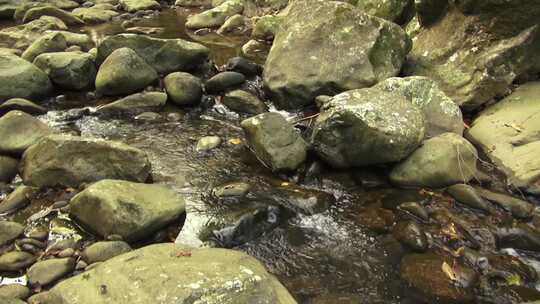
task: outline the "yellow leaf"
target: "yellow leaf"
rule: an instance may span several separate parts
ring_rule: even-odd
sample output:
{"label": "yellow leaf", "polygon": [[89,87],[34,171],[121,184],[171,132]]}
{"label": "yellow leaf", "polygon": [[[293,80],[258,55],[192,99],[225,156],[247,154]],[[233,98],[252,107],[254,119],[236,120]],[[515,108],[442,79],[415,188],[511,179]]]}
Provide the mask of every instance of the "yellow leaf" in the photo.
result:
{"label": "yellow leaf", "polygon": [[443,262],[442,266],[442,270],[452,281],[456,281],[457,277],[454,271],[450,265],[449,265],[445,262]]}
{"label": "yellow leaf", "polygon": [[229,140],[229,143],[234,145],[238,145],[242,143],[242,140],[238,138],[233,138]]}

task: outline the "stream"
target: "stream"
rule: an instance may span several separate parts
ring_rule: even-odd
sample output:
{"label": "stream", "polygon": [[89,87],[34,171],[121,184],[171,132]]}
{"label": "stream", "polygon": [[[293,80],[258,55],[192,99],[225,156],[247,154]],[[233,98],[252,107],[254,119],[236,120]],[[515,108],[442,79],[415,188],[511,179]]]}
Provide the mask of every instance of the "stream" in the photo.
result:
{"label": "stream", "polygon": [[[126,117],[103,117],[92,114],[94,108],[111,100],[107,99],[90,100],[82,93],[60,92],[61,102],[54,98],[48,103],[49,113],[39,117],[60,132],[120,141],[141,149],[147,153],[152,165],[152,182],[168,185],[188,199],[187,216],[168,228],[160,240],[174,241],[195,246],[207,245],[212,240],[212,232],[233,224],[244,214],[274,206],[279,209],[276,225],[256,232],[256,226],[248,226],[252,235],[244,244],[230,246],[257,258],[274,274],[300,303],[361,303],[365,304],[386,303],[418,303],[399,277],[400,258],[408,252],[391,234],[380,234],[368,229],[359,215],[368,210],[384,207],[396,211],[397,218],[422,222],[431,236],[428,240],[435,251],[455,254],[462,246],[476,242],[485,252],[498,253],[492,240],[483,236],[488,223],[510,221],[502,212],[489,216],[454,202],[447,194],[422,190],[407,190],[394,188],[387,183],[385,176],[387,168],[381,167],[344,171],[331,170],[313,159],[295,176],[276,175],[260,163],[245,146],[244,136],[239,125],[246,116],[230,112],[218,102],[195,108],[180,108],[168,105],[157,120],[147,121]],[[212,61],[218,68],[241,52],[241,47],[249,38],[241,35],[225,37],[214,33],[198,34],[187,31],[184,26],[186,18],[194,10],[179,9],[164,9],[158,14],[133,21],[135,27],[160,29],[149,36],[161,38],[181,38],[201,43],[210,48]],[[6,218],[22,223],[30,220],[33,226],[46,225],[60,239],[76,235],[88,243],[95,238],[71,222],[68,215],[58,211],[35,216],[59,200],[70,198],[69,192],[51,190],[35,199],[29,207]],[[422,203],[431,214],[459,215],[467,233],[449,231],[432,220],[424,221],[408,212],[399,212],[398,205],[411,202]],[[298,213],[293,215],[286,200],[298,194],[311,199],[324,192],[329,195],[320,199],[329,207],[325,211],[317,214]],[[251,185],[250,194],[238,199],[224,200],[213,197],[212,192],[215,187],[234,182],[245,182]],[[78,30],[89,34],[96,43],[102,40],[105,36],[124,32],[120,20],[100,25],[83,27]],[[219,148],[204,152],[196,151],[195,147],[200,137],[217,135],[223,140]],[[519,256],[533,268],[540,269],[538,257],[531,253],[512,249],[503,251],[507,255]],[[260,78],[253,78],[244,86],[263,97]],[[312,113],[286,113],[291,122]],[[309,169],[313,164],[322,166],[315,174],[310,174]],[[447,246],[447,240],[455,237],[454,247]],[[204,96],[208,100],[219,100],[213,96]],[[470,231],[475,242],[466,238]],[[89,111],[76,110],[89,107]]]}

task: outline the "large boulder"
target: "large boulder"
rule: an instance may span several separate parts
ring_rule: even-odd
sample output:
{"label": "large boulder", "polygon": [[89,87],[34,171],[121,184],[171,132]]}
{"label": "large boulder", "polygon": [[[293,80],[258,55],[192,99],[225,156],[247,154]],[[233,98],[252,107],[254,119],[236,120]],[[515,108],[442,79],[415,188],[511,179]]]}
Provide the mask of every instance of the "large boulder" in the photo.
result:
{"label": "large boulder", "polygon": [[119,235],[128,242],[134,242],[150,236],[176,219],[185,211],[185,203],[184,198],[171,189],[161,185],[136,183],[118,180],[102,180],[92,185],[72,198],[70,205],[70,214],[80,224],[103,237],[115,234]]}
{"label": "large boulder", "polygon": [[397,93],[403,95],[422,110],[426,123],[426,136],[430,137],[449,132],[453,132],[460,135],[463,133],[464,125],[462,114],[460,108],[438,87],[437,83],[425,77],[414,76],[403,78],[393,77],[379,83],[374,87],[382,90]]}
{"label": "large boulder", "polygon": [[[215,304],[234,303],[243,304],[252,303],[297,304],[294,299],[275,277],[268,273],[260,262],[246,254],[239,251],[208,248],[198,249],[172,244],[159,244],[146,247],[115,257],[84,273],[59,283],[50,291],[54,296],[40,304],[76,303],[81,304],[131,303],[146,304],[154,304],[158,298],[160,304],[177,304],[199,303]],[[102,291],[106,285],[106,294]],[[145,284],[138,284],[142,280]]]}
{"label": "large boulder", "polygon": [[473,122],[465,136],[487,155],[507,176],[510,183],[517,187],[538,192],[540,176],[540,82],[532,82],[519,87],[513,94],[482,112]]}
{"label": "large boulder", "polygon": [[159,3],[157,1],[153,0],[120,0],[119,2],[123,9],[128,12],[133,13],[142,10],[149,10],[158,9],[161,7]]}
{"label": "large boulder", "polygon": [[403,30],[397,25],[382,19],[364,13],[350,4],[335,1],[313,0],[298,0],[291,4],[287,15],[282,22],[282,28],[277,34],[265,65],[264,82],[270,91],[272,99],[278,106],[285,108],[296,108],[313,103],[314,98],[319,95],[334,95],[344,91],[372,86],[378,82],[397,75],[410,48],[410,40]]}
{"label": "large boulder", "polygon": [[540,57],[536,54],[540,53],[540,27],[538,23],[540,16],[540,5],[535,1],[489,1],[489,9],[477,11],[473,10],[473,15],[464,14],[459,7],[450,6],[449,11],[439,20],[428,27],[421,28],[414,38],[414,44],[406,70],[406,74],[426,76],[438,82],[440,86],[452,99],[466,110],[473,110],[495,97],[504,95],[516,77],[540,71]]}
{"label": "large boulder", "polygon": [[390,0],[386,1],[374,0],[358,0],[356,6],[361,9],[368,14],[378,17],[383,18],[390,21],[398,21],[407,11],[410,7],[413,0]]}
{"label": "large boulder", "polygon": [[77,187],[82,184],[110,178],[142,182],[146,181],[150,173],[151,166],[145,152],[122,143],[97,139],[65,135],[52,135],[44,138],[27,150],[23,156],[21,171],[21,176],[25,184],[37,186],[56,186]]}
{"label": "large boulder", "polygon": [[273,170],[294,170],[300,166],[305,160],[308,146],[300,134],[280,113],[271,112],[261,114],[242,121],[241,125],[244,131],[249,146],[261,162]]}
{"label": "large boulder", "polygon": [[71,90],[79,90],[91,88],[93,86],[96,76],[96,68],[91,55],[87,53],[79,52],[58,52],[42,54],[35,58],[34,65],[35,65],[47,74],[53,83],[61,88]]}
{"label": "large boulder", "polygon": [[440,188],[449,186],[459,183],[466,183],[472,179],[477,172],[476,162],[478,158],[476,148],[460,135],[453,133],[445,133],[427,140],[411,155],[393,169],[390,175],[390,180],[396,185],[408,187],[423,187]]}
{"label": "large boulder", "polygon": [[14,55],[9,55],[5,54],[0,56],[0,101],[2,101],[17,97],[22,98],[40,98],[49,94],[52,90],[52,85],[46,73],[45,73],[35,66],[23,59]]}
{"label": "large boulder", "polygon": [[401,161],[416,149],[424,139],[425,133],[425,127],[424,116],[421,110],[402,95],[373,88],[348,91],[335,96],[322,106],[321,113],[315,123],[312,140],[314,148],[320,157],[333,166],[343,168]]}
{"label": "large boulder", "polygon": [[120,48],[111,53],[101,65],[96,76],[95,85],[97,91],[106,95],[120,95],[134,93],[143,89],[158,79],[158,73],[149,65],[134,51],[128,48]]}
{"label": "large boulder", "polygon": [[20,155],[29,147],[51,132],[47,124],[28,114],[20,111],[15,110],[8,113],[0,118],[0,153],[7,154]]}
{"label": "large boulder", "polygon": [[192,69],[203,63],[208,59],[209,49],[200,44],[180,39],[162,39],[152,38],[144,35],[128,34],[121,34],[107,37],[99,44],[96,62],[100,64],[113,52],[117,49],[126,47],[133,50],[149,64],[154,67],[158,73],[163,74],[179,71],[184,71]]}
{"label": "large boulder", "polygon": [[189,16],[185,26],[190,29],[195,29],[208,28],[219,27],[224,24],[226,20],[234,15],[242,13],[244,6],[244,1],[240,0],[228,0],[217,6],[211,9],[195,15]]}

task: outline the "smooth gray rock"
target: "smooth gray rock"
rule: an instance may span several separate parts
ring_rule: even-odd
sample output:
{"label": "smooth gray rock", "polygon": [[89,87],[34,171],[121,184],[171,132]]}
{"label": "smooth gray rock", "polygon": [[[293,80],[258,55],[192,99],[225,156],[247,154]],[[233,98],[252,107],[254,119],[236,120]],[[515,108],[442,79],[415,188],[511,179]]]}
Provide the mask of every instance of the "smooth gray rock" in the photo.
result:
{"label": "smooth gray rock", "polygon": [[38,119],[26,113],[16,110],[8,113],[0,118],[0,153],[9,154],[20,155],[29,147],[44,137],[51,133],[51,131],[47,125]]}
{"label": "smooth gray rock", "polygon": [[165,89],[171,101],[175,104],[183,106],[184,105],[196,105],[200,103],[202,96],[202,83],[200,79],[188,73],[182,72],[176,72],[168,75],[164,78],[164,83]]}
{"label": "smooth gray rock", "polygon": [[43,260],[36,263],[29,268],[27,272],[28,279],[30,286],[46,286],[51,284],[71,273],[75,268],[75,259],[69,258],[63,258],[59,259],[53,259]]}

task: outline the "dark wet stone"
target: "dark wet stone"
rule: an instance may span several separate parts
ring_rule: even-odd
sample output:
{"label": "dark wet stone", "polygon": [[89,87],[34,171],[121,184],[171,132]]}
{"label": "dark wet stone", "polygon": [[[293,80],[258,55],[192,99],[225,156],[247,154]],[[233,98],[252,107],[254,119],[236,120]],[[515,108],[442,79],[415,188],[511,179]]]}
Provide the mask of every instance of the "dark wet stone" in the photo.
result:
{"label": "dark wet stone", "polygon": [[6,245],[14,240],[22,234],[24,230],[24,226],[21,225],[15,222],[4,221],[0,221],[0,246]]}
{"label": "dark wet stone", "polygon": [[27,252],[21,251],[13,251],[4,254],[0,256],[0,271],[16,271],[24,269],[31,265],[35,262],[36,258],[31,254]]}
{"label": "dark wet stone", "polygon": [[34,229],[36,230],[32,230],[27,236],[30,238],[35,239],[41,241],[46,241],[48,238],[48,234],[49,234],[48,230],[40,229]]}
{"label": "dark wet stone", "polygon": [[159,113],[151,112],[144,112],[134,117],[135,120],[147,122],[154,122],[159,121],[163,118],[162,117]]}
{"label": "dark wet stone", "polygon": [[398,206],[398,210],[411,214],[419,218],[424,221],[428,221],[429,219],[429,215],[426,209],[420,204],[416,202],[404,202]]}
{"label": "dark wet stone", "polygon": [[504,273],[507,278],[513,277],[518,278],[520,282],[527,284],[536,282],[538,279],[538,275],[535,269],[525,263],[519,258],[514,256],[497,254],[493,254],[488,256],[490,267],[490,271],[494,272]]}
{"label": "dark wet stone", "polygon": [[233,111],[241,113],[258,114],[266,112],[267,110],[265,103],[256,96],[250,93],[243,90],[234,90],[227,93],[222,100],[222,103],[228,108]]}
{"label": "dark wet stone", "polygon": [[83,256],[86,262],[90,264],[97,262],[102,262],[107,260],[118,255],[128,252],[132,250],[130,246],[126,242],[120,241],[105,241],[95,243],[88,247],[83,251]]}
{"label": "dark wet stone", "polygon": [[231,226],[218,230],[213,231],[210,239],[215,242],[220,246],[226,248],[232,248],[238,246],[255,239],[262,235],[264,233],[273,229],[279,225],[282,215],[282,211],[277,206],[269,206],[266,208],[262,208],[246,214],[242,216]]}
{"label": "dark wet stone", "polygon": [[248,77],[258,75],[262,72],[262,66],[259,65],[249,60],[242,57],[234,57],[229,60],[226,65],[227,71],[232,71],[240,73]]}
{"label": "dark wet stone", "polygon": [[450,258],[427,253],[428,254],[412,254],[405,256],[402,260],[400,269],[401,277],[410,288],[407,294],[420,296],[423,302],[431,303],[458,304],[469,303],[473,301],[474,297],[473,289],[477,281],[477,274],[471,269]]}
{"label": "dark wet stone", "polygon": [[517,218],[522,219],[530,218],[534,209],[534,205],[528,202],[506,194],[498,193],[487,190],[479,187],[475,187],[475,189],[478,193],[482,197],[497,204]]}
{"label": "dark wet stone", "polygon": [[18,170],[19,160],[15,158],[7,156],[4,156],[0,155],[0,183],[9,183],[14,179],[18,172]]}
{"label": "dark wet stone", "polygon": [[426,235],[422,228],[416,223],[411,221],[403,221],[397,223],[394,227],[392,233],[395,238],[402,243],[411,249],[418,252],[422,252],[426,251],[428,247],[428,243]]}
{"label": "dark wet stone", "polygon": [[30,294],[30,291],[28,287],[22,285],[16,284],[12,284],[10,285],[6,285],[0,286],[0,300],[2,297],[6,298],[19,299],[24,300],[28,298]]}
{"label": "dark wet stone", "polygon": [[18,187],[13,192],[0,203],[0,213],[10,213],[25,207],[30,203],[30,199],[33,195],[33,194],[37,192],[37,188],[22,185]]}
{"label": "dark wet stone", "polygon": [[488,212],[491,212],[492,208],[487,201],[483,199],[475,189],[475,188],[469,185],[465,184],[457,184],[450,187],[446,190],[451,196],[459,202],[464,204],[470,207]]}
{"label": "dark wet stone", "polygon": [[55,243],[48,247],[46,251],[49,252],[59,252],[64,250],[68,248],[76,249],[79,245],[77,241],[73,238],[69,238],[69,239],[62,240]]}
{"label": "dark wet stone", "polygon": [[369,229],[379,233],[384,233],[389,231],[393,225],[395,221],[395,217],[394,213],[390,210],[381,208],[366,208],[356,216],[357,221],[358,220],[360,225],[367,227]]}
{"label": "dark wet stone", "polygon": [[64,258],[60,259],[51,259],[38,262],[28,269],[27,276],[28,276],[29,284],[33,286],[45,286],[50,284],[54,282],[67,275],[73,271],[75,267],[75,260],[71,258]]}
{"label": "dark wet stone", "polygon": [[335,203],[335,198],[332,194],[322,191],[304,188],[295,185],[290,184],[286,185],[282,185],[274,189],[278,192],[273,194],[273,199],[278,201],[284,207],[296,213],[300,213],[308,215],[312,215],[326,211],[329,207]]}
{"label": "dark wet stone", "polygon": [[223,72],[218,74],[207,80],[205,84],[205,88],[208,93],[218,93],[230,88],[237,86],[245,82],[245,75],[235,72]]}
{"label": "dark wet stone", "polygon": [[46,243],[32,238],[22,238],[24,239],[17,240],[16,243],[17,245],[21,246],[25,244],[29,244],[34,246],[38,248],[45,249],[46,247]]}
{"label": "dark wet stone", "polygon": [[540,234],[525,224],[520,224],[516,227],[499,227],[494,230],[494,233],[497,239],[497,245],[501,248],[510,248],[534,251],[540,252]]}
{"label": "dark wet stone", "polygon": [[47,109],[32,102],[28,100],[20,98],[13,98],[6,101],[0,105],[0,116],[5,114],[10,111],[14,110],[18,110],[32,115],[38,115],[46,113]]}

